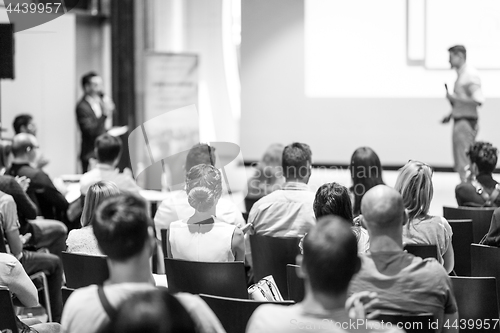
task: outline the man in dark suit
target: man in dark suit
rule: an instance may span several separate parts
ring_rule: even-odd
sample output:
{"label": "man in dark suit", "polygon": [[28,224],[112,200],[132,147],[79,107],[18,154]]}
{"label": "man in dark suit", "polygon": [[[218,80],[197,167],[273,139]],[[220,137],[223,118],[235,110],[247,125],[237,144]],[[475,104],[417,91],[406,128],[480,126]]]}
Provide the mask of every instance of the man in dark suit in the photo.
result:
{"label": "man in dark suit", "polygon": [[81,159],[83,174],[87,171],[89,164],[89,159],[94,157],[94,142],[97,137],[105,132],[111,126],[110,121],[114,108],[114,104],[111,99],[103,94],[102,87],[102,78],[92,71],[83,76],[81,80],[82,87],[85,94],[78,103],[76,109],[77,120],[82,134],[80,159]]}

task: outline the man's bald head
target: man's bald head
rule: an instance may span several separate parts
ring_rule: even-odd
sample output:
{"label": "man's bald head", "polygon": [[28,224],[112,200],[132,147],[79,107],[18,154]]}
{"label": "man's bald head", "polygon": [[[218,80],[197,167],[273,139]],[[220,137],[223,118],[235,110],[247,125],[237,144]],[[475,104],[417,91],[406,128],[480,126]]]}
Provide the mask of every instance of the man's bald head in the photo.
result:
{"label": "man's bald head", "polygon": [[31,134],[25,133],[20,133],[15,135],[12,142],[12,152],[15,157],[20,157],[26,155],[34,149],[38,148],[38,143],[36,137]]}
{"label": "man's bald head", "polygon": [[386,185],[378,185],[369,190],[363,197],[361,204],[362,215],[370,234],[387,234],[393,231],[397,231],[404,223],[405,225],[407,219],[402,198],[398,191]]}

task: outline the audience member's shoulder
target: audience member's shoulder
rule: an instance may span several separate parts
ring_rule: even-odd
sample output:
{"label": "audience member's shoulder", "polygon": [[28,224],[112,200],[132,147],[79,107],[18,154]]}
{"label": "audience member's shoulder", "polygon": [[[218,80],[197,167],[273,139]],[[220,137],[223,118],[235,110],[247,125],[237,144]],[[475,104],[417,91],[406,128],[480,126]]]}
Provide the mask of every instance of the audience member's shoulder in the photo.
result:
{"label": "audience member's shoulder", "polygon": [[461,193],[464,191],[475,191],[475,187],[469,182],[462,182],[456,186],[455,189],[455,193]]}

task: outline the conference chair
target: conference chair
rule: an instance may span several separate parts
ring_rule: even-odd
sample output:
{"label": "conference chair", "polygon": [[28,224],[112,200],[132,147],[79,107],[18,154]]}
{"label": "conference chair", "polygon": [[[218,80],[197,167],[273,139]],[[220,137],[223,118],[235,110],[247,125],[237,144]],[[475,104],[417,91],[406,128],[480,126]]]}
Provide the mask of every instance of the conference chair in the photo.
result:
{"label": "conference chair", "polygon": [[499,290],[500,288],[499,281],[500,283],[500,248],[483,245],[475,244],[471,244],[471,273],[472,277],[496,277],[497,288],[495,289]]}
{"label": "conference chair", "polygon": [[457,276],[471,276],[471,249],[470,245],[473,243],[472,228],[472,219],[464,219],[462,220],[448,220],[453,232],[452,241],[453,246],[455,263],[454,267],[454,271]]}
{"label": "conference chair", "polygon": [[70,288],[63,286],[61,289],[62,296],[63,308],[66,303],[66,302],[71,295],[75,289],[71,288]]}
{"label": "conference chair", "polygon": [[443,206],[443,215],[447,220],[460,219],[472,219],[472,227],[473,243],[479,243],[485,234],[488,232],[493,213],[496,208],[488,207],[451,207]]}
{"label": "conference chair", "polygon": [[8,288],[0,286],[0,332],[18,332],[16,321],[16,316],[14,308],[12,301],[11,295]]}
{"label": "conference chair", "polygon": [[66,286],[69,288],[76,289],[94,284],[103,284],[109,277],[109,272],[107,264],[106,256],[97,256],[75,253],[62,252],[62,260],[63,262],[66,280]]}
{"label": "conference chair", "polygon": [[248,299],[245,269],[243,262],[198,262],[167,258],[164,258],[165,262],[165,267],[169,290],[173,292],[187,292],[195,294],[207,294],[226,297]]}
{"label": "conference chair", "polygon": [[[460,332],[500,332],[500,326],[498,322],[499,316],[499,312],[496,281],[495,277],[456,277],[452,276],[451,279],[455,297],[457,303],[459,316],[461,325],[463,322],[467,323],[460,327]],[[497,321],[495,326],[495,318]]]}
{"label": "conference chair", "polygon": [[293,302],[267,302],[231,298],[202,294],[199,296],[203,299],[216,315],[227,332],[236,333],[244,333],[248,322],[251,316],[257,307],[263,304],[271,304],[290,305],[295,303]]}
{"label": "conference chair", "polygon": [[429,258],[433,258],[438,259],[437,245],[412,244],[407,244],[404,248],[407,252],[424,259]]}
{"label": "conference chair", "polygon": [[[52,321],[52,314],[51,310],[48,282],[46,275],[43,271],[39,271],[29,276],[31,280],[32,280],[36,287],[38,292],[42,292],[43,296],[44,303],[48,321]],[[0,252],[7,253],[7,245],[5,241],[3,228],[0,223]]]}
{"label": "conference chair", "polygon": [[382,313],[375,318],[375,320],[393,324],[393,326],[397,325],[408,333],[435,333],[436,331],[432,326],[434,322],[433,315],[429,313],[421,314],[406,314],[386,313]]}
{"label": "conference chair", "polygon": [[272,275],[284,299],[289,299],[287,285],[286,264],[296,264],[296,256],[300,253],[299,244],[301,238],[297,237],[282,238],[259,235],[250,235],[250,241],[255,282],[269,275]]}
{"label": "conference chair", "polygon": [[298,302],[302,301],[305,295],[305,291],[304,280],[297,275],[297,271],[301,267],[297,265],[287,264],[287,282],[289,299]]}

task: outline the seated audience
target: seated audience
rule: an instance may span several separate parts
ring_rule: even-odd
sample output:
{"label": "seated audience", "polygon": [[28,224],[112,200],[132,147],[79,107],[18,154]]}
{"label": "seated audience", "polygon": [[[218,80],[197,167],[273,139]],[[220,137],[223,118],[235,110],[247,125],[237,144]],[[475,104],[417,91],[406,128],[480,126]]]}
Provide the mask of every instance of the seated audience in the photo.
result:
{"label": "seated audience", "polygon": [[[66,225],[58,221],[45,219],[37,219],[37,206],[29,197],[26,192],[30,184],[30,179],[25,176],[17,177],[2,174],[0,177],[0,191],[12,196],[15,201],[20,225],[19,232],[24,236],[27,243],[25,245],[30,247],[39,248],[45,247],[52,253],[59,255],[65,248],[65,242],[67,231]],[[4,158],[0,158],[0,168],[6,166],[10,167],[9,156],[11,149],[11,144],[0,143],[0,156],[8,155]]]}
{"label": "seated audience", "polygon": [[[342,333],[353,331],[376,332],[400,332],[399,329],[369,329],[365,326],[372,327],[371,323],[364,320],[356,321],[365,318],[365,310],[370,311],[374,295],[364,292],[353,296],[347,302],[347,290],[352,277],[360,268],[361,263],[357,255],[357,241],[349,226],[350,222],[338,216],[331,215],[320,218],[317,223],[305,237],[303,255],[297,256],[297,263],[300,267],[298,273],[304,279],[305,287],[305,297],[302,302],[288,306],[267,304],[258,307],[251,317],[247,326],[246,333],[271,333],[299,331],[313,332],[313,331]],[[354,304],[362,308],[361,313],[357,313],[349,306]],[[377,322],[373,326],[380,326]],[[368,302],[363,305],[363,300]]]}
{"label": "seated audience", "polygon": [[401,194],[406,209],[409,216],[409,221],[403,228],[403,244],[413,244],[436,245],[437,249],[439,262],[444,265],[445,269],[449,273],[453,270],[454,264],[454,252],[452,244],[452,231],[451,227],[446,219],[442,217],[429,215],[429,210],[433,195],[432,170],[430,166],[424,163],[416,161],[410,161],[401,169],[394,188]]}
{"label": "seated audience", "polygon": [[186,176],[186,190],[189,204],[196,210],[190,218],[171,223],[168,232],[167,252],[174,258],[195,261],[213,262],[244,261],[245,250],[243,234],[238,227],[224,222],[221,218],[216,217],[216,206],[222,192],[222,183],[220,171],[211,165],[201,164],[192,167]]}
{"label": "seated audience", "polygon": [[95,141],[95,153],[97,157],[97,163],[93,169],[83,174],[80,180],[80,190],[82,195],[85,196],[90,186],[99,181],[104,180],[114,182],[121,192],[127,192],[138,193],[141,189],[136,183],[129,169],[125,169],[123,173],[120,173],[116,167],[120,159],[122,151],[122,140],[106,133],[99,136]]}
{"label": "seated audience", "polygon": [[254,232],[260,235],[267,235],[277,237],[293,237],[305,235],[315,223],[315,219],[313,209],[314,193],[309,190],[307,184],[311,175],[311,151],[309,145],[302,143],[292,143],[284,148],[282,160],[282,166],[286,182],[280,190],[277,190],[267,195],[255,203],[249,214],[248,223],[250,223]]}
{"label": "seated audience", "polygon": [[[93,285],[75,290],[67,301],[63,313],[62,324],[64,332],[81,333],[93,333],[103,331],[116,316],[116,311],[123,302],[135,294],[154,289],[154,280],[151,272],[150,259],[156,243],[153,230],[153,226],[148,214],[147,204],[143,199],[132,194],[123,194],[105,200],[97,209],[93,229],[100,249],[107,256],[110,278],[101,286]],[[184,293],[175,295],[188,312],[195,323],[199,332],[224,332],[221,324],[206,304],[197,296]]]}
{"label": "seated audience", "polygon": [[455,327],[443,328],[443,323],[447,320],[452,323],[458,319],[457,307],[454,297],[451,282],[445,269],[434,258],[424,259],[403,251],[403,229],[408,220],[408,216],[405,210],[403,199],[397,191],[385,185],[378,185],[367,192],[363,197],[361,207],[364,222],[367,227],[370,238],[370,252],[361,256],[361,268],[358,274],[354,276],[349,288],[350,293],[364,291],[377,292],[379,301],[372,308],[384,312],[420,314],[425,313],[432,313],[439,326],[439,332],[459,331]]}
{"label": "seated audience", "polygon": [[196,333],[195,324],[182,304],[164,288],[160,288],[157,290],[152,290],[137,294],[127,300],[121,305],[113,322],[111,332],[122,333],[138,333],[142,332],[155,333]]}
{"label": "seated audience", "polygon": [[[4,253],[0,253],[0,286],[7,287],[13,296],[15,296],[24,307],[35,307],[39,305],[37,289],[18,260],[10,254]],[[30,327],[40,333],[56,333],[61,331],[61,326],[56,323],[38,323],[33,325],[29,324]]]}
{"label": "seated audience", "polygon": [[[15,134],[24,133],[33,134],[31,135],[36,136],[37,132],[37,127],[33,120],[32,116],[28,114],[20,114],[14,119],[13,126]],[[42,168],[50,162],[43,157],[43,156],[39,150],[36,160],[33,162],[32,167],[40,169]]]}
{"label": "seated audience", "polygon": [[500,208],[496,208],[493,214],[488,233],[484,236],[480,243],[481,244],[491,246],[500,247]]}
{"label": "seated audience", "polygon": [[48,253],[27,251],[23,249],[23,243],[19,233],[19,225],[17,215],[16,205],[12,197],[0,191],[0,221],[5,237],[8,250],[21,264],[28,275],[43,271],[47,276],[49,291],[50,302],[53,319],[53,321],[57,322],[61,321],[62,305],[61,289],[62,285],[62,267],[60,259],[56,255]]}
{"label": "seated audience", "polygon": [[107,198],[120,194],[120,191],[114,183],[107,181],[100,181],[90,186],[90,187],[85,198],[81,221],[82,228],[71,230],[68,235],[66,242],[67,247],[66,252],[81,253],[91,255],[103,255],[99,248],[93,230],[93,223],[95,219],[95,212],[98,206]]}
{"label": "seated audience", "polygon": [[[247,198],[253,201],[257,200],[274,191],[281,188],[285,181],[282,169],[282,157],[284,146],[281,144],[273,144],[268,147],[261,161],[254,166],[254,172],[248,181],[248,191]],[[247,211],[249,211],[251,207],[247,207]]]}
{"label": "seated audience", "polygon": [[358,253],[366,253],[369,249],[369,238],[367,230],[361,226],[357,225],[354,225],[351,201],[348,190],[343,186],[334,182],[330,183],[323,184],[317,191],[313,205],[314,212],[316,219],[329,215],[336,215],[341,217],[350,223],[352,230],[356,236],[358,244]]}
{"label": "seated audience", "polygon": [[458,185],[455,190],[456,199],[459,206],[492,207],[500,207],[500,186],[498,182],[492,178],[492,174],[496,166],[498,157],[497,156],[498,152],[496,147],[493,147],[491,143],[485,142],[475,142],[470,148],[467,153],[470,160],[469,169],[469,174],[466,181]]}
{"label": "seated audience", "polygon": [[351,157],[350,168],[351,177],[353,185],[350,189],[353,203],[353,210],[354,218],[361,214],[361,200],[363,196],[368,190],[377,185],[384,184],[382,177],[382,168],[380,160],[377,154],[369,147],[361,147],[356,149]]}
{"label": "seated audience", "polygon": [[7,170],[7,174],[14,176],[24,176],[30,179],[30,184],[27,193],[31,199],[37,206],[40,215],[47,219],[54,219],[65,222],[67,218],[66,212],[69,205],[63,194],[55,187],[48,175],[41,170],[33,168],[31,164],[35,161],[39,147],[37,138],[30,134],[22,133],[17,135],[13,138],[12,149],[14,157],[11,167]]}
{"label": "seated audience", "polygon": [[[185,190],[176,190],[168,193],[168,197],[160,204],[154,218],[156,234],[159,240],[161,233],[161,229],[168,229],[171,223],[180,220],[184,220],[190,218],[195,212],[194,208],[188,203],[188,196]],[[216,161],[215,148],[208,145],[199,143],[193,146],[188,153],[184,167],[186,175],[194,165],[204,164],[215,166]],[[222,197],[219,200],[216,206],[216,216],[222,221],[242,228],[245,224],[242,214],[236,205],[231,201]]]}

